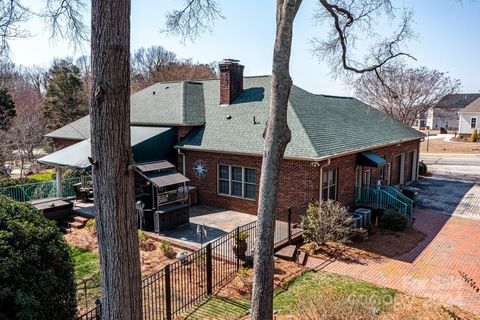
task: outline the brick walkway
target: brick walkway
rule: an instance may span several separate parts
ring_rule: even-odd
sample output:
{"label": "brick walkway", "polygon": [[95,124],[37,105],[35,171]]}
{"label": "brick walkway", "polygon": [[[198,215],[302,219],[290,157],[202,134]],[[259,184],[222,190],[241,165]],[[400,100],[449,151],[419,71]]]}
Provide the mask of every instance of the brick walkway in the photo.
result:
{"label": "brick walkway", "polygon": [[480,221],[437,214],[421,210],[415,210],[416,221],[415,228],[427,234],[427,238],[416,248],[410,252],[394,259],[386,258],[379,261],[364,260],[359,263],[349,263],[337,261],[327,261],[312,257],[308,258],[307,267],[314,269],[319,269],[353,277],[387,287],[394,288],[415,295],[431,298],[444,304],[455,305],[474,313],[480,314],[480,294],[473,291],[461,278],[459,271],[465,272],[480,285]]}

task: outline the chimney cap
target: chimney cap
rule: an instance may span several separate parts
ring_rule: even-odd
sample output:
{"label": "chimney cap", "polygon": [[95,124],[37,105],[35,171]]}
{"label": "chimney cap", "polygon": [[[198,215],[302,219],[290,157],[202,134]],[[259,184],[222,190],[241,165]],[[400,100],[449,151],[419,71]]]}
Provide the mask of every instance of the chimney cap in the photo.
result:
{"label": "chimney cap", "polygon": [[224,60],[223,58],[223,63],[226,64],[235,64],[241,61],[236,59],[225,58]]}

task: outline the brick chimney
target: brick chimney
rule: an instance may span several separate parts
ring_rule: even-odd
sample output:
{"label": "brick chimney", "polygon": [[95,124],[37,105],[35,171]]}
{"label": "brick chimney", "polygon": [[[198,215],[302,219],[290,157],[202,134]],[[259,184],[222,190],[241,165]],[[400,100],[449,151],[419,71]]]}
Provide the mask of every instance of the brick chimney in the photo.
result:
{"label": "brick chimney", "polygon": [[224,59],[222,63],[219,64],[220,76],[220,105],[228,105],[240,94],[243,89],[243,74],[244,66],[239,64],[239,60],[229,59]]}

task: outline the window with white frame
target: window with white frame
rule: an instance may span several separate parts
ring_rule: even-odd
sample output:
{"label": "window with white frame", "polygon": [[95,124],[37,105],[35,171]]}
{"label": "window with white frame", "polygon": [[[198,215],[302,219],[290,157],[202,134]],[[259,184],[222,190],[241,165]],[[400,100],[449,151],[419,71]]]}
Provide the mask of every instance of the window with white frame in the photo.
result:
{"label": "window with white frame", "polygon": [[470,117],[470,123],[471,129],[477,128],[477,117]]}
{"label": "window with white frame", "polygon": [[219,165],[218,182],[218,194],[225,195],[250,199],[255,199],[256,195],[256,174],[255,169],[243,167],[226,165]]}
{"label": "window with white frame", "polygon": [[334,170],[324,170],[322,176],[322,200],[336,200],[337,198],[337,169],[332,169]]}

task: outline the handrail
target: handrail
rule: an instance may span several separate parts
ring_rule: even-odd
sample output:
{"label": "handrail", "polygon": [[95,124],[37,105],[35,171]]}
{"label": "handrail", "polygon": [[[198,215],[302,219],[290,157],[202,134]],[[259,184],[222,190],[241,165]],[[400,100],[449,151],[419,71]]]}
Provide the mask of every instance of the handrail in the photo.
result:
{"label": "handrail", "polygon": [[[55,197],[57,193],[57,189],[56,180],[52,180],[48,181],[44,181],[35,183],[29,183],[10,186],[0,188],[0,194],[10,197],[17,201],[24,202]],[[81,182],[81,177],[73,177],[73,178],[62,179],[62,184],[63,196],[66,197],[74,196],[75,192],[73,186],[75,184]],[[91,180],[90,175],[87,179]]]}
{"label": "handrail", "polygon": [[355,192],[356,196],[356,200],[357,204],[361,204],[377,208],[381,208],[387,210],[394,210],[404,214],[408,216],[411,224],[413,223],[413,209],[412,211],[413,202],[406,203],[388,192],[388,189],[378,188],[377,186],[373,187],[369,186],[365,186],[360,188],[357,187]]}

